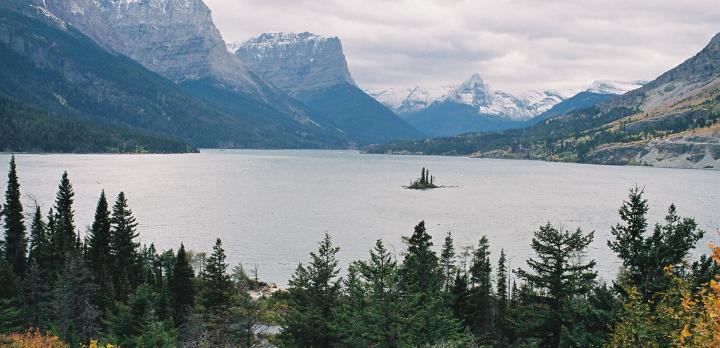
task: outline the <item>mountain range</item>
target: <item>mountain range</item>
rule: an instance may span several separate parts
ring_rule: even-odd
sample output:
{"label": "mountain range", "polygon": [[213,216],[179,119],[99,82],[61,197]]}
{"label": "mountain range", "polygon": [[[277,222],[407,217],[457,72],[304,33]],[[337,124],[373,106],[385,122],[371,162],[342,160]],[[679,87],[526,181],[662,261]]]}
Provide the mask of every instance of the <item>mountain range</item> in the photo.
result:
{"label": "mountain range", "polygon": [[554,115],[569,111],[579,106],[590,106],[613,95],[621,94],[642,85],[638,83],[627,83],[616,81],[596,81],[580,96],[573,96],[566,102],[566,94],[554,91],[528,91],[519,96],[493,88],[483,80],[479,74],[473,74],[470,78],[455,86],[443,86],[434,88],[418,87],[398,90],[390,89],[371,90],[369,93],[421,131],[432,136],[448,136],[477,131],[500,131],[508,129],[526,127]]}
{"label": "mountain range", "polygon": [[716,34],[699,53],[655,79],[621,95],[597,102],[595,93],[606,89],[592,88],[573,97],[579,106],[562,111],[538,121],[531,127],[507,130],[503,132],[485,132],[417,141],[397,142],[389,145],[372,147],[368,151],[378,153],[407,153],[469,155],[474,157],[519,158],[609,164],[637,164],[670,167],[720,169],[720,34]]}
{"label": "mountain range", "polygon": [[[338,39],[330,40],[339,51],[313,51],[317,69],[327,70],[338,56],[345,73],[343,84],[324,85],[319,83],[297,92],[277,87],[269,80],[249,69],[241,59],[229,51],[213,22],[208,7],[200,0],[109,1],[105,0],[11,0],[2,4],[4,20],[0,48],[13,68],[3,69],[0,94],[33,110],[46,111],[82,122],[126,129],[130,132],[185,142],[185,147],[298,148],[345,148],[375,142],[417,137],[422,135],[384,107],[355,87],[349,74]],[[345,108],[329,105],[328,101],[336,100],[340,94],[349,103]],[[310,77],[297,85],[304,85],[317,76]]]}

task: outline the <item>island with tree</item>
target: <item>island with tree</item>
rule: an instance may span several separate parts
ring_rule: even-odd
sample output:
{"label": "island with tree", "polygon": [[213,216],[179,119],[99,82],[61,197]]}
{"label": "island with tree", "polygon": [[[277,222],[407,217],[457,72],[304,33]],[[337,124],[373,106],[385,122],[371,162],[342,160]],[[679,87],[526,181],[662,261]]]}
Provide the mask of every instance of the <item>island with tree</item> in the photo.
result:
{"label": "island with tree", "polygon": [[423,167],[421,171],[421,176],[409,185],[404,188],[411,189],[422,190],[429,189],[433,189],[443,187],[441,186],[435,185],[434,180],[434,176],[430,175],[429,170]]}

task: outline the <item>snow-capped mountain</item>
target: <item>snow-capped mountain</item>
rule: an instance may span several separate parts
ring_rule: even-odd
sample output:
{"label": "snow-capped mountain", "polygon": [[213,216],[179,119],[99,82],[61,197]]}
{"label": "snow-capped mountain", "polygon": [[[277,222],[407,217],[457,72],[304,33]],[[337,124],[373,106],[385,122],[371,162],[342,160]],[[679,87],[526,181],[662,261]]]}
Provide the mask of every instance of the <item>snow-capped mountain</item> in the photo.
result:
{"label": "snow-capped mountain", "polygon": [[479,74],[475,74],[457,86],[443,86],[434,88],[418,87],[410,89],[399,89],[373,90],[368,93],[400,115],[405,115],[415,113],[427,108],[434,103],[452,103],[470,106],[476,110],[478,115],[488,115],[515,120],[526,120],[548,110],[558,103],[565,99],[560,93],[552,91],[529,91],[519,96],[494,89],[482,80]]}
{"label": "snow-capped mountain", "polygon": [[372,96],[379,101],[398,114],[403,115],[413,113],[421,110],[425,108],[435,101],[440,99],[446,95],[456,87],[454,86],[447,85],[439,87],[431,88],[421,86],[417,86],[413,88],[397,89],[393,88],[385,89],[368,90],[368,94]]}
{"label": "snow-capped mountain", "polygon": [[644,81],[634,81],[630,82],[607,80],[599,80],[595,81],[591,84],[591,86],[585,91],[600,94],[617,94],[619,95],[639,88],[648,82]]}
{"label": "snow-capped mountain", "polygon": [[548,91],[542,92],[530,91],[521,96],[516,96],[509,93],[494,89],[484,82],[479,74],[475,74],[465,81],[453,90],[440,101],[468,105],[476,109],[478,114],[496,116],[509,119],[523,121],[531,118],[547,110],[564,99],[559,93]]}

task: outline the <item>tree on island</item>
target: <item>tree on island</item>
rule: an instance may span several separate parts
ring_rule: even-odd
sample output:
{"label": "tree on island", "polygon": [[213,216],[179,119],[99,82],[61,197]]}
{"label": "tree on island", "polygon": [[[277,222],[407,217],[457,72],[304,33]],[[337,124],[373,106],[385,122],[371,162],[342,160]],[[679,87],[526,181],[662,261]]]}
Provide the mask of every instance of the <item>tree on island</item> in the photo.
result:
{"label": "tree on island", "polygon": [[429,170],[423,167],[421,171],[421,176],[405,188],[412,189],[430,189],[436,188],[440,187],[434,184],[434,176],[430,175]]}

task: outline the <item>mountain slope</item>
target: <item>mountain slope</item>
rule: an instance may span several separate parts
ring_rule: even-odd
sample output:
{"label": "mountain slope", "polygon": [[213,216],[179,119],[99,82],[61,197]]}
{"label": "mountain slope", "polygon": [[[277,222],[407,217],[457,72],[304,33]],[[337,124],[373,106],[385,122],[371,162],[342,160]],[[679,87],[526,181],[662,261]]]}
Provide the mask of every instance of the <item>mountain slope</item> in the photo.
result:
{"label": "mountain slope", "polygon": [[347,137],[361,144],[385,142],[391,140],[417,138],[422,135],[399,118],[391,111],[358,88],[355,84],[348,69],[340,40],[336,38],[325,38],[309,33],[267,33],[239,45],[235,54],[247,64],[248,68],[277,87],[305,104],[325,121],[342,131]]}
{"label": "mountain slope", "polygon": [[698,54],[641,87],[594,106],[549,119],[530,128],[511,130],[500,133],[475,133],[455,137],[439,138],[422,142],[406,142],[370,149],[371,152],[404,152],[434,154],[470,155],[478,157],[523,158],[610,164],[642,164],[658,166],[720,169],[720,134],[718,123],[720,119],[720,33]]}
{"label": "mountain slope", "polygon": [[115,126],[111,127],[101,125],[70,116],[51,113],[36,109],[0,95],[0,151],[15,152],[51,152],[74,153],[95,153],[102,152],[125,153],[131,152],[178,153],[195,151],[193,147],[181,141],[164,137],[143,134],[139,131]]}
{"label": "mountain slope", "polygon": [[209,8],[200,0],[155,0],[149,1],[115,0],[33,0],[39,6],[78,29],[105,48],[126,55],[151,70],[184,87],[192,94],[200,96],[231,118],[237,118],[239,122],[247,122],[247,128],[256,133],[252,141],[240,140],[246,138],[240,134],[232,140],[227,139],[231,132],[216,142],[227,146],[246,147],[333,147],[344,146],[341,140],[342,134],[320,119],[314,118],[309,109],[249,71],[241,61],[227,50],[220,34],[213,22]]}
{"label": "mountain slope", "polygon": [[325,140],[319,141],[306,135],[278,128],[273,124],[256,119],[253,115],[229,114],[189,93],[174,83],[152,72],[125,56],[107,51],[69,25],[60,26],[43,15],[33,18],[11,11],[3,11],[0,15],[0,60],[12,68],[0,69],[0,93],[26,104],[58,114],[67,114],[112,126],[116,125],[138,129],[151,133],[173,136],[188,141],[197,146],[214,147],[220,146],[271,147],[326,146]]}
{"label": "mountain slope", "polygon": [[557,116],[564,115],[577,110],[588,108],[606,101],[617,96],[614,94],[606,94],[587,91],[583,91],[555,105],[549,110],[542,113],[528,121],[529,124],[536,124]]}

